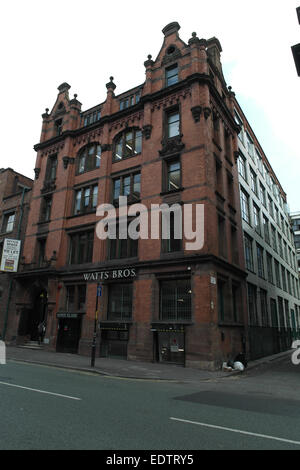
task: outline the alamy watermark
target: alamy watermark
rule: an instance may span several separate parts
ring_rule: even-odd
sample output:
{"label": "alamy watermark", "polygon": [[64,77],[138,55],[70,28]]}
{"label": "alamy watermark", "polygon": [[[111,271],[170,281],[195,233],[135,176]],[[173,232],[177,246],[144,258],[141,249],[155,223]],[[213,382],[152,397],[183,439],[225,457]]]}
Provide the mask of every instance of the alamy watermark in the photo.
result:
{"label": "alamy watermark", "polygon": [[183,248],[188,251],[201,250],[204,244],[204,204],[180,204],[176,203],[169,206],[168,204],[151,204],[149,209],[146,205],[139,203],[132,204],[127,206],[127,196],[119,196],[118,213],[115,206],[111,204],[102,204],[97,207],[96,215],[103,218],[97,224],[96,229],[96,233],[99,239],[103,240],[108,239],[125,239],[129,238],[133,240],[142,239],[161,239],[165,240],[176,239],[186,240]]}
{"label": "alamy watermark", "polygon": [[5,342],[0,340],[0,366],[2,363],[2,365],[6,364],[6,347]]}
{"label": "alamy watermark", "polygon": [[296,350],[292,353],[291,360],[294,365],[299,365],[300,363],[300,339],[293,341],[291,348]]}

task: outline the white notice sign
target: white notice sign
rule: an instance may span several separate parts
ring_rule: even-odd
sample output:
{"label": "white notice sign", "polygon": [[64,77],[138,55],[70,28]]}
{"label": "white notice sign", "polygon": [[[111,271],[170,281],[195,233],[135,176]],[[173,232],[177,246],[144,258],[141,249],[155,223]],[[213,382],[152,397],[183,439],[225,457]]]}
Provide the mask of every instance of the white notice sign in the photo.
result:
{"label": "white notice sign", "polygon": [[6,272],[17,272],[20,252],[21,246],[21,242],[20,240],[10,239],[5,239],[3,248],[1,264],[0,270]]}

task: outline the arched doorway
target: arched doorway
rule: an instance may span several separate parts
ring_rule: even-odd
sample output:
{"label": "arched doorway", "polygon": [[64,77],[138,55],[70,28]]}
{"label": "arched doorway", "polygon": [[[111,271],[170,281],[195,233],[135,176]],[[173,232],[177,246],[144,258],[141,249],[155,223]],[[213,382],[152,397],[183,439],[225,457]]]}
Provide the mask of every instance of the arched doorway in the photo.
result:
{"label": "arched doorway", "polygon": [[42,322],[46,320],[47,298],[47,291],[43,288],[38,288],[32,295],[32,308],[27,308],[22,310],[18,331],[18,335],[23,336],[27,336],[32,341],[36,341],[39,339],[38,330],[38,325]]}

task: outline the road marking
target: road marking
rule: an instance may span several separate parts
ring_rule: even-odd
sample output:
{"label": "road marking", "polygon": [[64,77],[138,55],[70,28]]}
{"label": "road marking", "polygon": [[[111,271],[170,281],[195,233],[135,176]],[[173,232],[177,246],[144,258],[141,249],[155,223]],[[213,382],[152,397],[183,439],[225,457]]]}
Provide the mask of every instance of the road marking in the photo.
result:
{"label": "road marking", "polygon": [[300,445],[300,441],[296,441],[277,437],[261,434],[245,431],[226,427],[209,424],[182,419],[171,417],[170,418],[171,420],[188,423],[210,428],[228,431],[252,436],[284,442],[297,445]]}
{"label": "road marking", "polygon": [[73,399],[71,400],[76,400],[80,401],[82,399],[80,398],[74,397],[61,394],[47,391],[31,388],[18,385],[4,382],[0,382],[0,384],[9,386],[19,388],[36,392],[40,393],[47,394],[64,398]]}

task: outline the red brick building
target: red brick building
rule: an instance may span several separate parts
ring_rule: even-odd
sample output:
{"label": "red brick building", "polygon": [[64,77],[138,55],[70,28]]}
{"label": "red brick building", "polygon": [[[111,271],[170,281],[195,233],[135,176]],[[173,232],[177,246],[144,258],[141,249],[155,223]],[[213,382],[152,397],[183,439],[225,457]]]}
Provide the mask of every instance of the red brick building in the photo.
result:
{"label": "red brick building", "polygon": [[[5,239],[14,239],[21,240],[21,250],[23,244],[30,205],[31,193],[31,189],[33,185],[32,179],[18,173],[10,168],[2,168],[0,171],[0,261],[2,257],[3,246]],[[5,339],[6,335],[11,339],[16,337],[16,333],[18,326],[18,319],[15,313],[15,297],[16,293],[15,288],[14,274],[0,271],[0,337]]]}
{"label": "red brick building", "polygon": [[[187,44],[179,36],[180,25],[174,21],[163,29],[164,39],[157,58],[148,57],[144,64],[146,76],[144,83],[120,95],[116,95],[113,76],[107,84],[107,99],[84,113],[76,96],[69,98],[69,85],[63,82],[51,112],[47,109],[44,115],[40,142],[35,147],[37,155],[33,193],[27,229],[22,269],[18,276],[17,310],[20,319],[18,340],[37,337],[36,325],[43,319],[47,324],[45,341],[52,350],[90,354],[96,308],[97,284],[101,284],[97,330],[97,355],[120,356],[130,359],[181,363],[188,366],[210,368],[219,367],[223,361],[246,348],[247,328],[245,277],[237,170],[234,154],[238,150],[237,135],[239,128],[233,117],[234,94],[226,86],[220,60],[221,46],[217,38],[199,39],[194,32]],[[96,207],[107,202],[116,206],[117,222],[121,223],[117,201],[121,195],[128,197],[128,205],[139,202],[149,208],[152,204],[204,204],[204,245],[200,250],[186,250],[186,238],[125,240],[99,240],[95,231],[97,222]]]}

